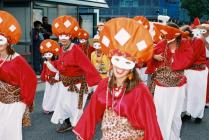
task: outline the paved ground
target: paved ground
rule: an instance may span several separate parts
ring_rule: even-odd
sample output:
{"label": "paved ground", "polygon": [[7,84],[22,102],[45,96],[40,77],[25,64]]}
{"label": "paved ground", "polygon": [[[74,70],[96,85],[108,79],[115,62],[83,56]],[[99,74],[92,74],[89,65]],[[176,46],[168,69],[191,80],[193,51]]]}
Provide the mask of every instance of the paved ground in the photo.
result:
{"label": "paved ground", "polygon": [[[23,129],[23,140],[75,140],[75,135],[71,132],[67,132],[63,134],[56,133],[55,130],[57,126],[50,123],[50,121],[51,115],[44,115],[41,107],[43,96],[43,92],[44,86],[43,84],[39,84],[37,91],[35,103],[35,110],[33,114],[32,115],[32,127],[25,129]],[[200,124],[194,124],[192,120],[183,124],[182,134],[182,140],[209,140],[209,109],[205,109],[205,116],[202,123]],[[101,134],[100,130],[100,126],[98,126],[96,135],[95,136],[94,140],[99,140]]]}

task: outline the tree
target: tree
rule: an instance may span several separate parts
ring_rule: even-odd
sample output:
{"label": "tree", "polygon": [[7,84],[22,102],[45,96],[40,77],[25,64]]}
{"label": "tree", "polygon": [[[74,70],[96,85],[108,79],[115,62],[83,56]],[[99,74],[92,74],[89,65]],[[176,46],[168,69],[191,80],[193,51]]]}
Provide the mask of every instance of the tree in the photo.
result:
{"label": "tree", "polygon": [[187,10],[189,15],[192,21],[195,17],[199,17],[200,18],[204,16],[208,16],[209,14],[209,0],[181,0],[181,7]]}

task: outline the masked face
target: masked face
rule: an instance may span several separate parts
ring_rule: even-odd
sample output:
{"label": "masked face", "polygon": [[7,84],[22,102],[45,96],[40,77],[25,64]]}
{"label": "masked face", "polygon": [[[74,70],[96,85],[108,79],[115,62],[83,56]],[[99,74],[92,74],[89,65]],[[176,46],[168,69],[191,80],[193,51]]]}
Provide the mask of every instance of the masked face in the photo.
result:
{"label": "masked face", "polygon": [[117,67],[121,69],[130,70],[134,68],[135,67],[135,63],[134,62],[127,59],[122,56],[113,56],[111,59],[112,64]]}
{"label": "masked face", "polygon": [[209,44],[209,37],[208,35],[205,39],[208,44]]}
{"label": "masked face", "polygon": [[101,44],[98,42],[96,42],[93,44],[93,48],[97,49],[101,49]]}
{"label": "masked face", "polygon": [[84,39],[79,39],[79,41],[81,44],[86,43],[86,40]]}
{"label": "masked face", "polygon": [[0,45],[4,45],[8,43],[7,40],[7,38],[2,35],[0,35]]}
{"label": "masked face", "polygon": [[0,35],[0,52],[5,51],[8,45],[8,43],[7,38],[2,35]]}
{"label": "masked face", "polygon": [[67,46],[70,42],[70,36],[64,35],[60,35],[59,37],[59,41],[63,46]]}
{"label": "masked face", "polygon": [[199,38],[203,36],[201,35],[207,32],[205,29],[194,29],[193,28],[192,33],[194,36],[195,37],[199,37]]}
{"label": "masked face", "polygon": [[53,54],[49,52],[45,53],[43,57],[47,59],[51,59],[53,56]]}

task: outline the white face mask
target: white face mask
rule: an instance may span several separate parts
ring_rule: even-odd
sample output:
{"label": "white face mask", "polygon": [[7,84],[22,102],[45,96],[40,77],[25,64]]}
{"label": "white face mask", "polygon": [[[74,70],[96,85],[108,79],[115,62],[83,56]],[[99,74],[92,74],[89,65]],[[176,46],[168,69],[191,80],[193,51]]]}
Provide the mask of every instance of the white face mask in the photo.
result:
{"label": "white face mask", "polygon": [[101,44],[99,42],[95,42],[94,44],[93,42],[93,48],[97,49],[101,49]]}
{"label": "white face mask", "polygon": [[113,56],[111,59],[112,64],[119,68],[127,70],[133,69],[135,67],[135,63],[134,62],[127,59],[122,56]]}
{"label": "white face mask", "polygon": [[205,39],[208,44],[209,42],[209,37],[208,35]]}
{"label": "white face mask", "polygon": [[59,35],[59,40],[69,40],[70,38],[70,36],[64,35]]}
{"label": "white face mask", "polygon": [[199,37],[199,38],[203,36],[201,35],[207,32],[205,29],[194,29],[193,28],[192,33],[194,36],[195,37]]}
{"label": "white face mask", "polygon": [[81,43],[85,43],[87,41],[84,39],[79,39],[80,44]]}
{"label": "white face mask", "polygon": [[53,54],[49,52],[46,53],[45,52],[43,57],[47,59],[48,58],[52,58],[53,56]]}
{"label": "white face mask", "polygon": [[0,45],[4,45],[8,43],[7,40],[7,38],[2,35],[0,35]]}

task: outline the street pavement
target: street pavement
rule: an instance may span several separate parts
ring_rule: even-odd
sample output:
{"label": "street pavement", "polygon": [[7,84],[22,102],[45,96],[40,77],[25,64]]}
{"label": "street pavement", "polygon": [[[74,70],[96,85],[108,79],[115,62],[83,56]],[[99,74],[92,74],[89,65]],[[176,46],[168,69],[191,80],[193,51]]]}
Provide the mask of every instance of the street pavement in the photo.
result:
{"label": "street pavement", "polygon": [[[75,135],[70,131],[63,133],[57,133],[55,130],[58,126],[51,123],[50,121],[52,114],[48,115],[44,115],[42,108],[42,102],[44,91],[44,83],[39,82],[36,95],[35,102],[35,106],[34,111],[31,116],[32,120],[32,126],[28,128],[24,128],[23,131],[23,140],[76,140]],[[193,120],[183,123],[181,136],[182,140],[209,140],[209,108],[205,110],[205,115],[203,120],[201,124],[195,124]],[[99,140],[101,137],[100,125],[98,125],[94,140]]]}

